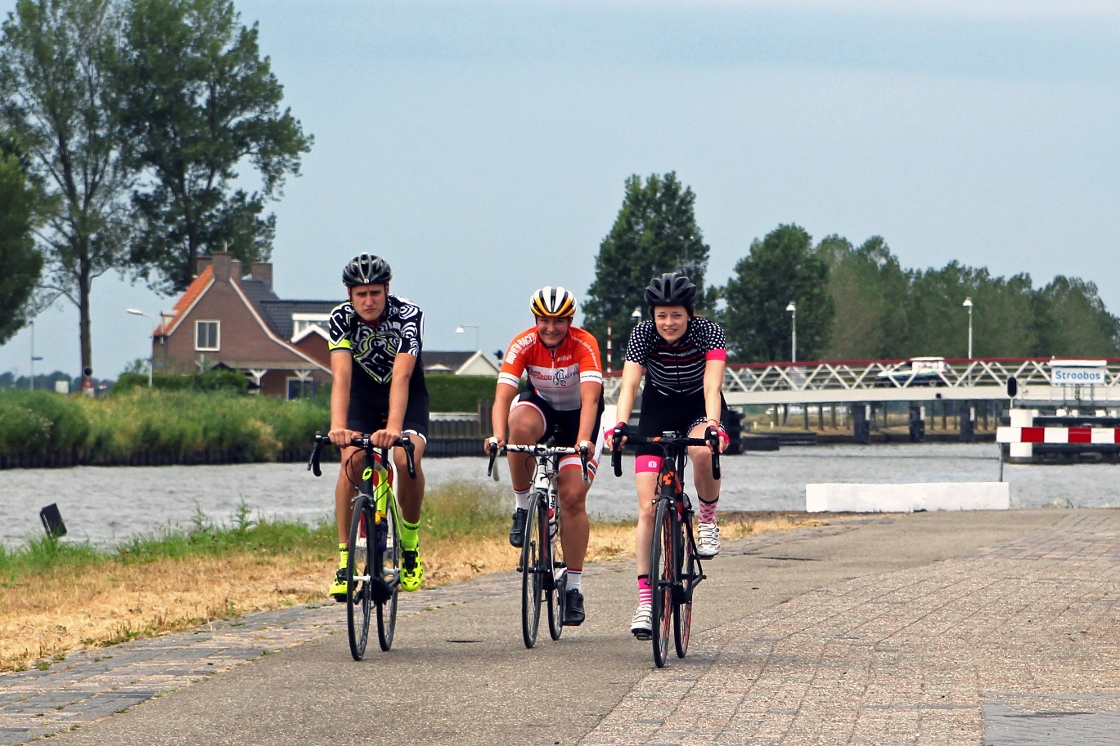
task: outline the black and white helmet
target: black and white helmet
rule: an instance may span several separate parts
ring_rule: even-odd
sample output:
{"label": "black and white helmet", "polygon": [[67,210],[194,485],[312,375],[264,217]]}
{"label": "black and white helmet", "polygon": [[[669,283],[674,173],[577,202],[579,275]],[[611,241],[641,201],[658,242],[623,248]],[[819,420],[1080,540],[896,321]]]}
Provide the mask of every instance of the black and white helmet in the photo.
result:
{"label": "black and white helmet", "polygon": [[362,253],[352,259],[345,267],[343,273],[343,282],[348,287],[376,284],[385,284],[390,282],[392,278],[391,268],[385,260],[377,256],[366,253]]}
{"label": "black and white helmet", "polygon": [[645,292],[645,303],[651,308],[658,306],[684,306],[689,309],[693,308],[697,291],[696,287],[685,275],[678,273],[665,273],[652,279]]}

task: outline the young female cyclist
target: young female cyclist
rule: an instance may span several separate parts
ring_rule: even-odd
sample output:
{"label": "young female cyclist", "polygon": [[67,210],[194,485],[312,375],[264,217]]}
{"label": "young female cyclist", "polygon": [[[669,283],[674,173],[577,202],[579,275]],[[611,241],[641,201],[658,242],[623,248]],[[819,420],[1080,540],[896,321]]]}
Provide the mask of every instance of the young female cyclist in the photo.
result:
{"label": "young female cyclist", "polygon": [[[694,315],[696,288],[684,274],[667,273],[653,279],[644,294],[652,319],[638,323],[629,339],[617,407],[618,424],[614,430],[624,437],[629,434],[628,422],[641,379],[645,375],[638,434],[644,438],[655,437],[666,431],[687,431],[690,437],[701,438],[710,426],[719,430],[721,452],[728,443],[723,424],[727,409],[721,391],[726,361],[725,333],[718,324]],[[653,504],[661,462],[661,451],[654,446],[638,446],[635,465],[639,510],[636,536],[639,602],[630,630],[639,639],[645,640],[651,637],[651,609],[652,593],[648,575],[654,516]],[[720,546],[715,512],[721,484],[711,477],[711,453],[708,447],[689,447],[688,452],[693,464],[693,474],[699,506],[697,552],[702,559],[717,556]]]}
{"label": "young female cyclist", "polygon": [[[557,447],[588,447],[590,454],[589,475],[594,475],[603,444],[603,433],[600,421],[603,412],[602,375],[598,344],[592,334],[571,324],[577,308],[574,296],[562,287],[546,286],[532,295],[530,307],[537,323],[514,337],[501,366],[492,413],[493,436],[500,446],[506,444],[530,445],[544,442],[555,435]],[[589,534],[589,522],[585,507],[588,488],[583,482],[579,455],[568,455],[559,460],[558,488],[561,505],[561,541],[568,570],[564,625],[577,627],[586,619],[581,579]],[[509,453],[509,466],[516,503],[509,543],[516,547],[522,547],[534,464],[532,458],[520,453]],[[527,378],[526,388],[519,392],[521,375]],[[483,444],[488,454],[491,447],[487,439]]]}
{"label": "young female cyclist", "polygon": [[424,379],[422,359],[423,313],[416,305],[390,294],[391,267],[382,258],[362,252],[344,267],[343,278],[350,300],[336,307],[330,315],[329,325],[332,377],[330,441],[342,449],[342,465],[335,493],[340,555],[340,566],[329,592],[339,601],[345,601],[347,552],[353,500],[363,465],[357,449],[350,446],[351,438],[370,433],[376,447],[388,447],[404,434],[409,434],[415,446],[414,456],[416,479],[409,478],[403,452],[397,450],[395,457],[399,486],[397,494],[401,509],[400,539],[402,551],[401,588],[409,592],[420,588],[424,569],[418,554],[418,530],[425,483],[421,466],[429,420],[429,400]]}

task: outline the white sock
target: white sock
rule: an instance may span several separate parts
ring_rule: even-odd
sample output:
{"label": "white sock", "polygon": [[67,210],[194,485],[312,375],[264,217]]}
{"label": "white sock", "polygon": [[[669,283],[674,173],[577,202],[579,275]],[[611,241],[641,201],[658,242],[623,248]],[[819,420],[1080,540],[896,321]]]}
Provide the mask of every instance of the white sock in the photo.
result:
{"label": "white sock", "polygon": [[523,491],[514,490],[516,501],[516,506],[518,509],[527,510],[529,503],[528,494],[529,496],[530,488]]}
{"label": "white sock", "polygon": [[574,590],[581,591],[582,589],[581,583],[582,577],[582,571],[577,571],[569,570],[567,573],[567,577],[566,590]]}

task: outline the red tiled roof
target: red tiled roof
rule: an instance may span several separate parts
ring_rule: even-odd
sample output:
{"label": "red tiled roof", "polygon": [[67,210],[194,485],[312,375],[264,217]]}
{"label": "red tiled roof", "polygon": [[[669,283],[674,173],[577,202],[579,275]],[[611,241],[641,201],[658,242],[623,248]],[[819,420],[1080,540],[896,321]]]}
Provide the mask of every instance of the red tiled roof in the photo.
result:
{"label": "red tiled roof", "polygon": [[169,320],[164,322],[156,334],[167,334],[176,324],[183,315],[195,301],[210,282],[213,276],[212,266],[207,266],[192,282],[173,308],[174,316]]}

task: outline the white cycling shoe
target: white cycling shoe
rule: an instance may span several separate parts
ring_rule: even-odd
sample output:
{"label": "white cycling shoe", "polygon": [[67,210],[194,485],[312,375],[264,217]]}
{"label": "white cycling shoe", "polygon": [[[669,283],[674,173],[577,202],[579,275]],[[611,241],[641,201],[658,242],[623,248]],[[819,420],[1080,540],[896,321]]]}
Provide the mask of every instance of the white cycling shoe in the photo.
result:
{"label": "white cycling shoe", "polygon": [[718,555],[720,551],[719,528],[717,524],[713,523],[699,522],[698,527],[697,552],[698,556],[702,559],[710,559]]}
{"label": "white cycling shoe", "polygon": [[633,618],[630,630],[636,639],[646,641],[651,639],[652,635],[652,613],[650,605],[639,605]]}

